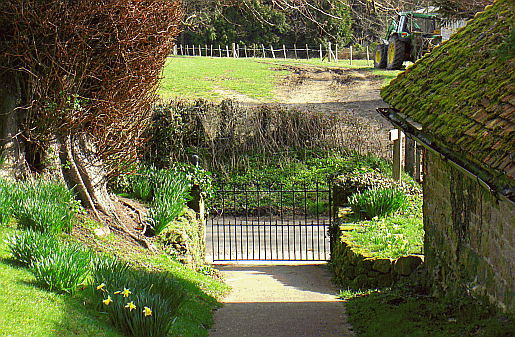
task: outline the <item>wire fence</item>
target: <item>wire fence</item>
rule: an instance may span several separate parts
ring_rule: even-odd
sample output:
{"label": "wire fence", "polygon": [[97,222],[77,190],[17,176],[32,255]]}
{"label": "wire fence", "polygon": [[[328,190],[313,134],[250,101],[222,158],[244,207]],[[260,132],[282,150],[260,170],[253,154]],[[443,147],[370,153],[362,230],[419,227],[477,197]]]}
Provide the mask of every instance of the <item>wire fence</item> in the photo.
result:
{"label": "wire fence", "polygon": [[231,46],[227,45],[185,45],[181,44],[174,47],[173,54],[183,56],[216,57],[249,58],[298,59],[317,59],[324,61],[339,63],[341,61],[348,61],[352,65],[353,60],[367,60],[367,65],[370,66],[370,53],[368,45],[361,49],[357,50],[351,46],[347,48],[338,48],[338,44],[333,46],[330,42],[327,46],[321,44],[318,46],[298,46],[295,44],[291,47],[282,46],[282,47],[265,46],[264,44],[258,45],[255,44],[250,46],[245,45],[241,46],[233,42]]}

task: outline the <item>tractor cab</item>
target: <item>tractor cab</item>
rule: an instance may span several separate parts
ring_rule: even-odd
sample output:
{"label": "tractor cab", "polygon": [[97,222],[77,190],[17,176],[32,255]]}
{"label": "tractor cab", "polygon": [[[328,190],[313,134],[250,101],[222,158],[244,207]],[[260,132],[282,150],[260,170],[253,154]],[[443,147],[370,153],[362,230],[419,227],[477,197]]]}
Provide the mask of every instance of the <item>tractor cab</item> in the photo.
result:
{"label": "tractor cab", "polygon": [[441,43],[442,39],[440,27],[440,21],[436,14],[430,14],[411,12],[399,12],[397,20],[392,20],[389,27],[383,44],[379,45],[376,49],[374,64],[376,68],[400,69],[404,61],[410,61],[414,62],[433,49],[437,45]]}

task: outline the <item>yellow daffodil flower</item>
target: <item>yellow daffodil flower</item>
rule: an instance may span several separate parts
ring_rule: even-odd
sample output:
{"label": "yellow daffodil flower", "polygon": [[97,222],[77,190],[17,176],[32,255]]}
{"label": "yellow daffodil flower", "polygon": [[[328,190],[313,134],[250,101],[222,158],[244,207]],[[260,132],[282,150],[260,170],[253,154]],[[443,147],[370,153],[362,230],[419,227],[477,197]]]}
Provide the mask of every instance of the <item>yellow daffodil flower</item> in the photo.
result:
{"label": "yellow daffodil flower", "polygon": [[146,318],[146,316],[151,316],[152,314],[152,310],[148,307],[145,306],[143,312]]}
{"label": "yellow daffodil flower", "polygon": [[113,302],[110,296],[108,296],[107,299],[103,300],[103,302],[105,305],[109,305],[109,303]]}
{"label": "yellow daffodil flower", "polygon": [[114,294],[117,295],[121,293],[121,291],[115,291]]}
{"label": "yellow daffodil flower", "polygon": [[136,307],[133,302],[132,300],[131,302],[127,303],[125,307],[126,308],[128,308],[131,312],[134,309],[136,309]]}
{"label": "yellow daffodil flower", "polygon": [[104,288],[106,286],[105,283],[103,283],[96,287],[97,290],[100,290],[104,291],[103,287]]}
{"label": "yellow daffodil flower", "polygon": [[123,297],[128,297],[129,295],[130,294],[131,294],[130,290],[126,288],[124,288],[123,293],[122,291]]}

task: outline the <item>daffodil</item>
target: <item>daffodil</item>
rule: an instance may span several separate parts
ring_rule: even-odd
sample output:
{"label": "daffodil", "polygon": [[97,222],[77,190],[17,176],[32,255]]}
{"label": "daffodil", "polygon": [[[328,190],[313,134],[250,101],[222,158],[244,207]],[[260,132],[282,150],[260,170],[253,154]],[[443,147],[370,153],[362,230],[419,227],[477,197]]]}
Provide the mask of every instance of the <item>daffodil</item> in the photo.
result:
{"label": "daffodil", "polygon": [[145,306],[143,312],[146,318],[146,316],[151,316],[152,314],[152,310],[148,307]]}
{"label": "daffodil", "polygon": [[131,312],[134,309],[136,309],[136,307],[133,302],[133,301],[130,302],[125,305],[125,308],[128,308]]}
{"label": "daffodil", "polygon": [[106,286],[105,283],[103,283],[99,285],[95,288],[98,290],[100,290],[104,291],[103,287],[104,288]]}
{"label": "daffodil", "polygon": [[113,302],[110,296],[108,296],[107,299],[103,300],[103,302],[105,305],[109,305],[109,303]]}
{"label": "daffodil", "polygon": [[114,294],[117,295],[121,293],[121,291],[115,291]]}
{"label": "daffodil", "polygon": [[131,293],[129,289],[125,288],[124,287],[123,293],[122,291],[123,297],[128,297]]}

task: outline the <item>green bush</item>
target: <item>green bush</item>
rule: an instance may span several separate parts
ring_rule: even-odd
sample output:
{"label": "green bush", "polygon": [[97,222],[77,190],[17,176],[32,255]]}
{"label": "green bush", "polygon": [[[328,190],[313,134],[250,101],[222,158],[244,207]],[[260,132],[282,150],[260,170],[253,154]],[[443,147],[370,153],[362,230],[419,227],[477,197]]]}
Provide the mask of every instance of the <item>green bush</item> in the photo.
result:
{"label": "green bush", "polygon": [[148,218],[151,227],[155,235],[159,235],[172,221],[184,213],[184,209],[189,198],[189,185],[184,175],[170,171],[161,170],[157,178],[157,187],[152,205],[148,213]]}
{"label": "green bush", "polygon": [[30,230],[19,231],[15,232],[7,237],[6,242],[13,259],[17,262],[29,266],[38,258],[42,256],[46,256],[60,244],[54,237],[48,234],[35,231],[28,229]]}
{"label": "green bush", "polygon": [[135,197],[145,202],[150,202],[153,197],[155,186],[155,179],[156,169],[143,167],[138,170],[137,174],[133,176],[131,180],[132,184],[131,185],[132,191]]}
{"label": "green bush", "polygon": [[100,305],[102,311],[107,313],[110,321],[125,334],[133,336],[166,336],[182,303],[186,298],[185,293],[171,274],[138,270],[134,270],[126,263],[115,258],[103,256],[95,259],[92,275],[94,287],[92,300],[96,307]]}
{"label": "green bush", "polygon": [[[108,284],[115,288],[117,288],[124,284],[123,280],[130,267],[130,264],[115,257],[103,254],[99,254],[94,257],[92,261],[92,270],[91,272],[92,282],[95,287],[102,284]],[[104,300],[104,293],[98,289],[92,288],[91,297],[96,310],[100,310],[102,305],[102,300]]]}
{"label": "green bush", "polygon": [[71,231],[75,220],[74,210],[78,208],[78,203],[75,199],[73,193],[62,183],[55,180],[29,180],[25,182],[16,183],[16,187],[11,195],[16,200],[13,204],[13,214],[19,221],[19,225],[23,228],[36,230],[42,232],[59,233],[63,231]]}
{"label": "green bush", "polygon": [[70,293],[74,291],[79,284],[83,283],[90,272],[91,268],[91,253],[83,249],[78,243],[62,243],[54,246],[51,250],[42,251],[41,255],[35,256],[30,268],[37,281],[49,288],[50,291],[54,291],[60,293],[66,292]]}
{"label": "green bush", "polygon": [[360,193],[354,193],[349,199],[349,203],[354,215],[359,218],[364,218],[371,219],[388,215],[404,208],[407,202],[406,196],[402,190],[398,189],[373,189]]}
{"label": "green bush", "polygon": [[14,199],[11,194],[14,187],[13,184],[3,179],[0,179],[0,224],[8,223],[11,219],[13,215],[12,213],[13,211],[12,207],[14,202]]}
{"label": "green bush", "polygon": [[165,300],[158,294],[154,294],[145,290],[134,290],[134,294],[131,292],[126,298],[123,294],[123,291],[112,293],[107,292],[105,298],[102,302],[104,311],[107,312],[110,322],[126,335],[139,337],[154,336],[158,337],[167,335],[179,308],[173,306],[177,299]]}

